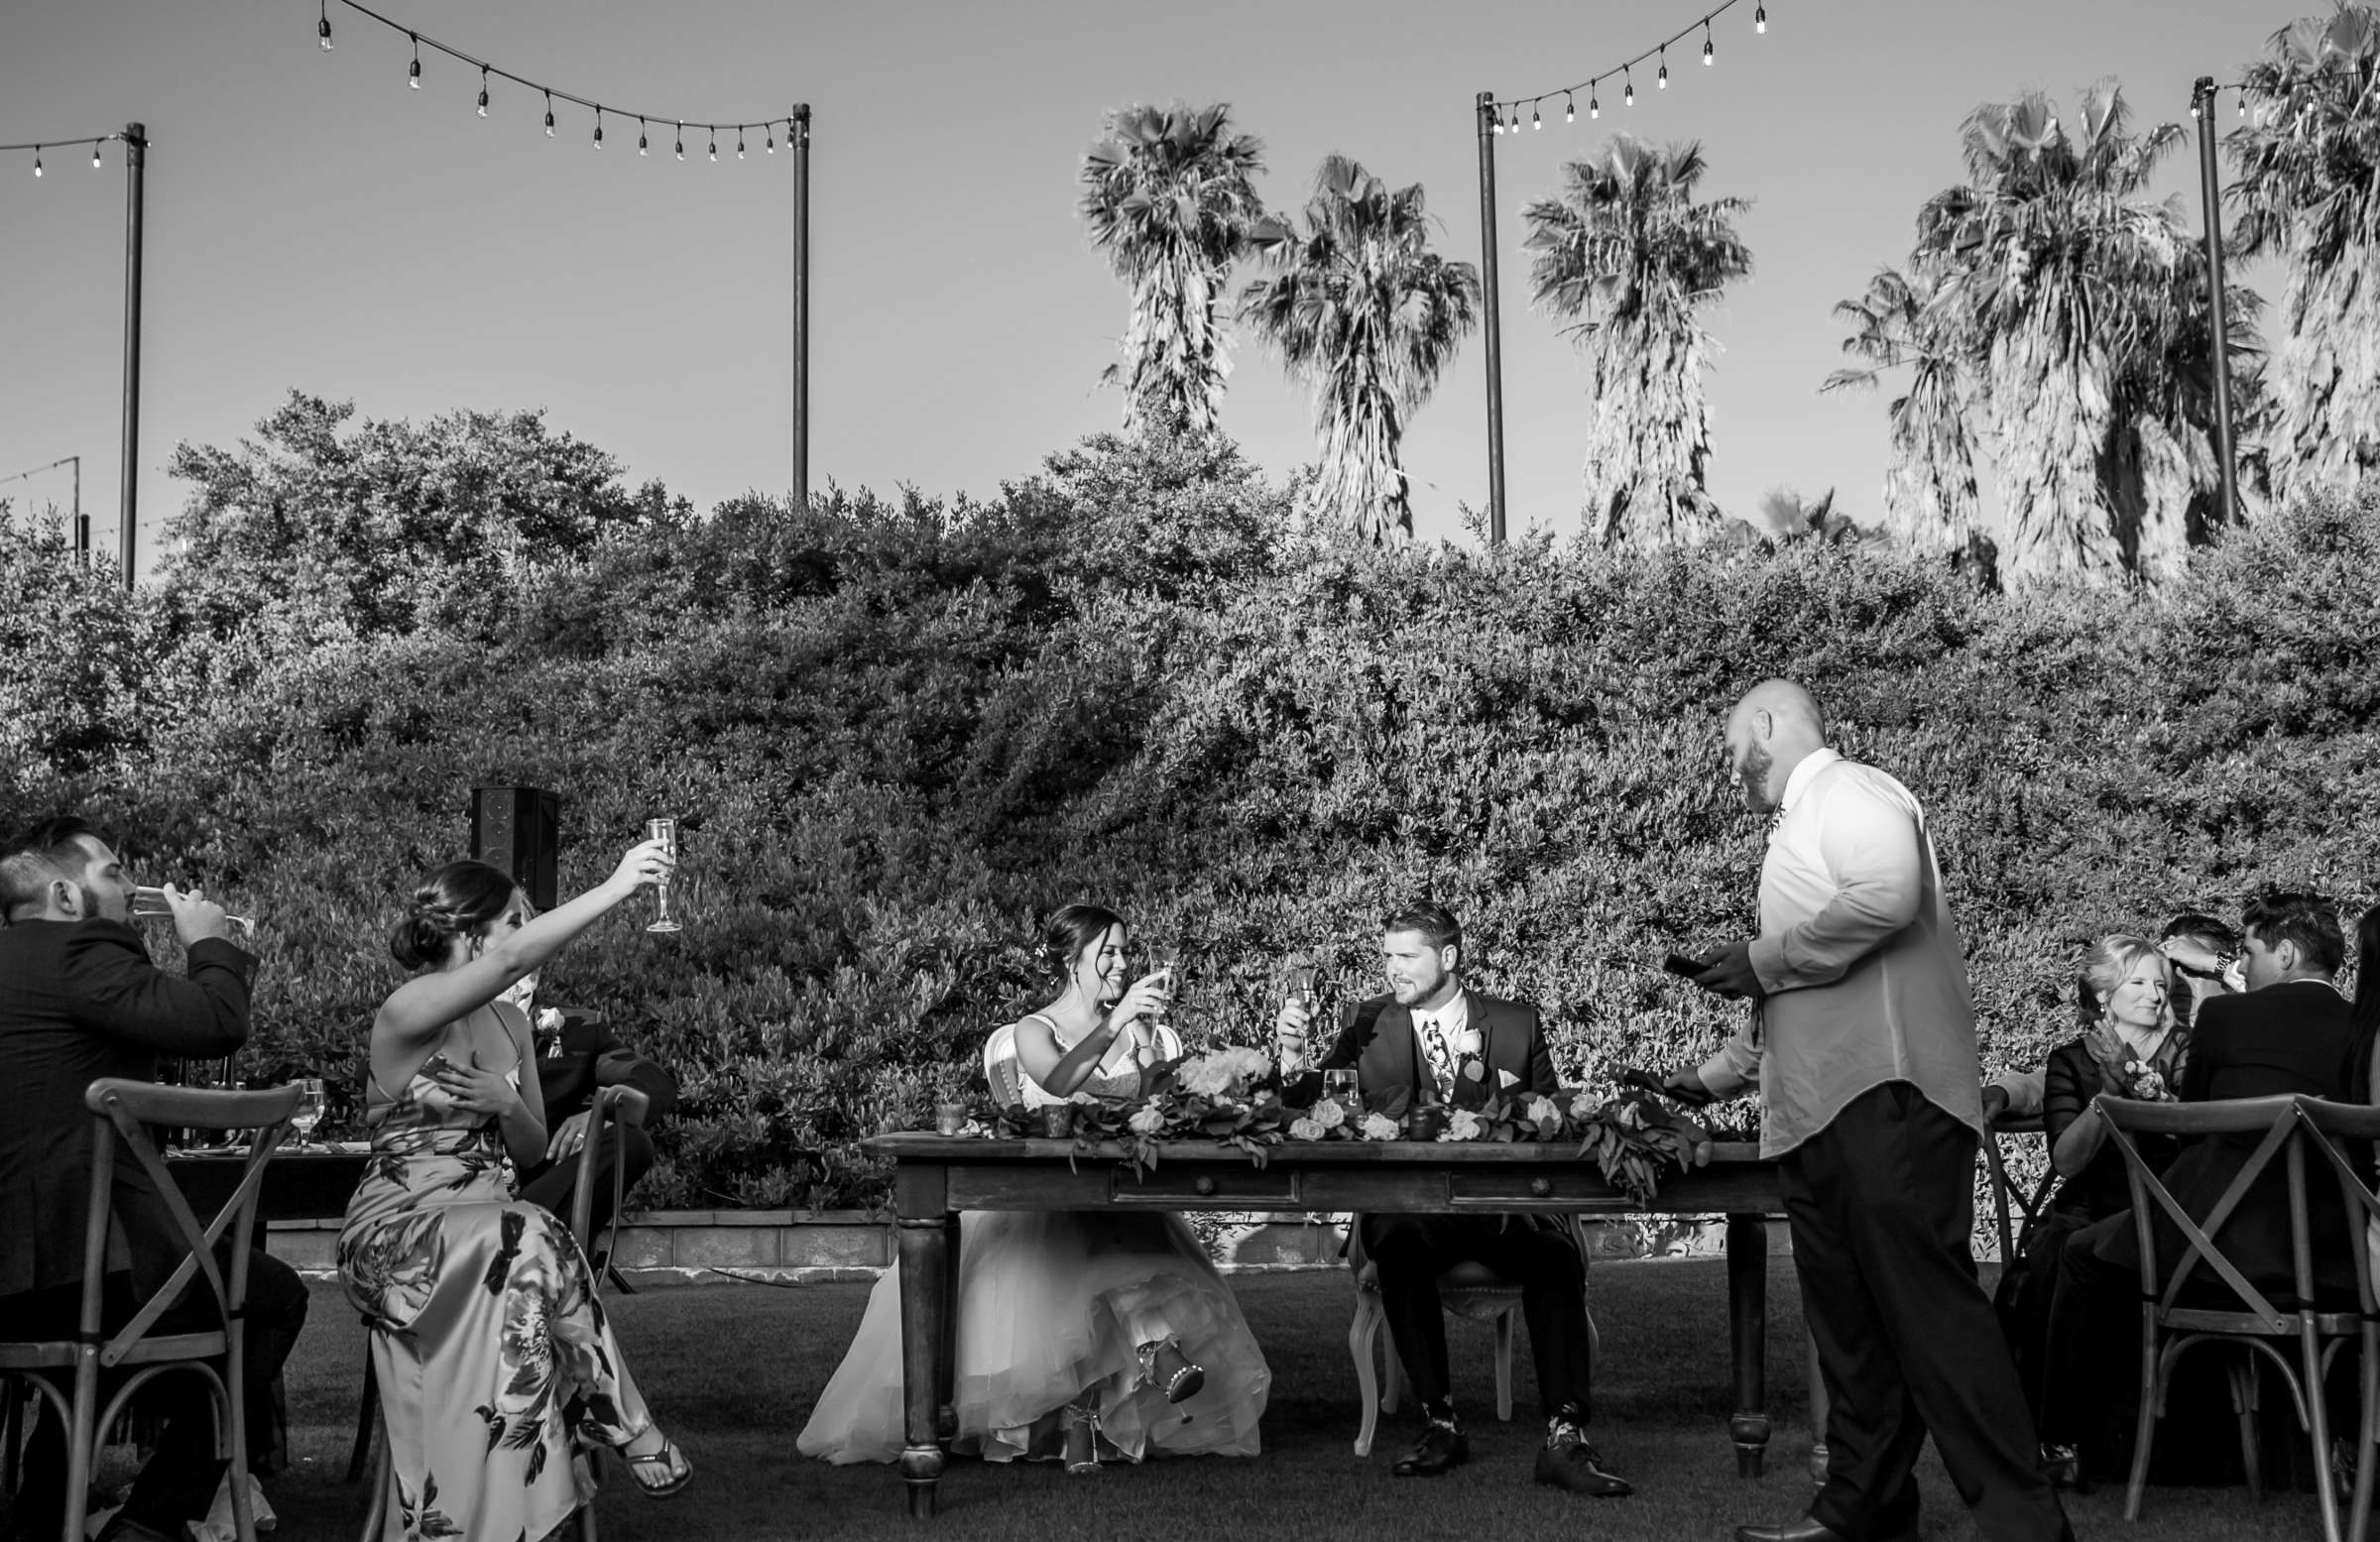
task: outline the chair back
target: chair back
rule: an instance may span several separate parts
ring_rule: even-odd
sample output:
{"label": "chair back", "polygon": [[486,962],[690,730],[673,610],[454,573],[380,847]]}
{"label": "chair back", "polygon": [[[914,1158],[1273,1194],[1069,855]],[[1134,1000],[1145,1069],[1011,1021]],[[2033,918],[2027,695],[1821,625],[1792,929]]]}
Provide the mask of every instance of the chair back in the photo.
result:
{"label": "chair back", "polygon": [[[2311,1310],[2316,1294],[2305,1164],[2308,1123],[2299,1097],[2288,1095],[2199,1103],[2147,1103],[2100,1094],[2094,1102],[2125,1164],[2140,1254],[2141,1293],[2162,1315],[2173,1313],[2193,1279],[2211,1274],[2238,1300],[2241,1312],[2255,1321],[2238,1325],[2242,1331],[2284,1335],[2298,1332],[2298,1312],[2281,1310],[2224,1249],[2221,1237],[2253,1188],[2277,1159],[2287,1166],[2294,1287],[2299,1304]],[[2186,1137],[2259,1135],[2251,1152],[2203,1218],[2193,1218],[2142,1155],[2133,1136],[2144,1132]],[[2161,1214],[2180,1232],[2185,1251],[2166,1273],[2158,1256],[2155,1221]]]}
{"label": "chair back", "polygon": [[1988,1124],[1982,1145],[1990,1182],[1999,1254],[2004,1265],[2011,1261],[2040,1217],[2058,1178],[2055,1167],[2046,1167],[2028,1194],[2010,1171],[2000,1136],[2047,1132],[2040,1117],[2002,1115]]}
{"label": "chair back", "polygon": [[2380,1108],[2302,1097],[2297,1100],[2304,1125],[2303,1142],[2333,1174],[2339,1186],[2349,1236],[2356,1240],[2350,1250],[2355,1266],[2358,1309],[2367,1318],[2380,1314],[2375,1288],[2372,1249],[2364,1240],[2380,1222],[2380,1195],[2375,1195],[2369,1158],[2376,1143],[2380,1143]]}
{"label": "chair back", "polygon": [[[613,1085],[599,1088],[590,1104],[584,1137],[578,1153],[569,1224],[572,1236],[591,1260],[596,1250],[591,1230],[594,1193],[599,1163],[599,1144],[607,1123],[622,1130],[641,1126],[646,1105],[642,1097],[627,1096],[636,1089]],[[609,1231],[616,1242],[625,1193],[625,1155],[616,1154],[612,1167],[612,1200]]]}
{"label": "chair back", "polygon": [[986,1077],[996,1108],[1005,1109],[1023,1103],[1021,1074],[1016,1065],[1013,1024],[1004,1024],[995,1030],[986,1041],[983,1056]]}
{"label": "chair back", "polygon": [[[113,1216],[114,1175],[119,1147],[126,1150],[151,1180],[175,1229],[175,1245],[185,1251],[178,1265],[116,1334],[102,1342],[99,1364],[115,1366],[196,1277],[204,1280],[224,1321],[235,1320],[244,1308],[250,1244],[261,1183],[269,1160],[285,1139],[301,1092],[296,1084],[256,1091],[196,1089],[102,1077],[87,1087],[84,1102],[95,1117],[81,1302],[81,1330],[85,1344],[99,1342],[106,1254]],[[215,1130],[252,1129],[241,1180],[211,1222],[201,1227],[150,1136],[152,1125]],[[228,1241],[229,1276],[217,1265],[216,1245]]]}

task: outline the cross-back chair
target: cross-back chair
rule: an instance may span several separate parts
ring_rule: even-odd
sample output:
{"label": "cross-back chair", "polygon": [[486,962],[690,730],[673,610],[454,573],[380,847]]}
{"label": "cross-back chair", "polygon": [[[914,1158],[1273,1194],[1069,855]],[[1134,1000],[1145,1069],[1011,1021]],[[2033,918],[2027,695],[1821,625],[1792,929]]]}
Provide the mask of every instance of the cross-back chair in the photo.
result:
{"label": "cross-back chair", "polygon": [[[2240,1345],[2245,1353],[2229,1371],[2251,1490],[2260,1491],[2254,1413],[2257,1358],[2278,1367],[2302,1426],[2311,1436],[2324,1537],[2341,1541],[2322,1389],[2324,1373],[2342,1346],[2359,1343],[2364,1359],[2363,1433],[2368,1453],[2374,1411],[2369,1391],[2376,1344],[2370,1264],[2357,1247],[2355,1296],[2340,1299],[2321,1295],[2317,1277],[2307,1157],[2310,1150],[2330,1154],[2325,1166],[2351,1216],[2380,1213],[2380,1205],[2314,1119],[2324,1119],[2343,1131],[2355,1111],[2288,1095],[2193,1104],[2145,1103],[2101,1095],[2096,1101],[2125,1164],[2141,1262],[2140,1407],[2125,1511],[2127,1520],[2137,1517],[2167,1388],[2178,1357],[2203,1343]],[[2133,1141],[2141,1133],[2206,1138],[2258,1136],[2246,1160],[2202,1219],[2191,1217]],[[2293,1277],[2279,1288],[2251,1279],[2225,1250],[2225,1233],[2253,1189],[2278,1161],[2286,1172]],[[2179,1232],[2182,1253],[2170,1261],[2159,1256],[2157,1230],[2161,1220]],[[2369,1507],[2369,1461],[2357,1483]],[[2286,1341],[2297,1343],[2297,1361],[2282,1351]],[[2309,1115],[2317,1107],[2337,1108],[2337,1114]]]}
{"label": "cross-back chair", "polygon": [[[0,1379],[30,1387],[64,1423],[67,1457],[62,1539],[81,1542],[86,1529],[89,1486],[99,1434],[113,1425],[134,1395],[157,1377],[177,1371],[200,1376],[212,1401],[218,1455],[230,1460],[228,1483],[237,1538],[253,1542],[256,1534],[248,1483],[248,1436],[244,1415],[242,1359],[249,1251],[259,1192],[268,1162],[285,1138],[301,1091],[295,1085],[256,1091],[201,1090],[103,1077],[89,1084],[83,1101],[95,1118],[78,1327],[73,1341],[0,1343]],[[120,1149],[151,1179],[183,1257],[165,1282],[112,1332],[103,1325],[104,1283]],[[252,1130],[241,1180],[209,1224],[200,1225],[151,1137],[150,1126],[219,1131]],[[189,1287],[199,1281],[221,1327],[187,1332],[152,1332]],[[126,1372],[102,1401],[101,1372]],[[58,1384],[60,1373],[71,1374],[70,1391]]]}

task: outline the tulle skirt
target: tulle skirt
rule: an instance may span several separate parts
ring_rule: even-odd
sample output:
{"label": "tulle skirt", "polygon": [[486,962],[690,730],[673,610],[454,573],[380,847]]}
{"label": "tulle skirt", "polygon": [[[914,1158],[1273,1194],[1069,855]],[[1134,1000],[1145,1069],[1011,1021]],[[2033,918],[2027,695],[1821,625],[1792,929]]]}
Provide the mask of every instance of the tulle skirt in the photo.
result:
{"label": "tulle skirt", "polygon": [[[1230,1290],[1180,1218],[1162,1214],[985,1212],[961,1216],[957,1293],[954,1450],[996,1461],[1057,1456],[1063,1436],[1062,1409],[1095,1390],[1103,1453],[1136,1461],[1150,1453],[1256,1455],[1270,1371]],[[796,1443],[801,1454],[840,1463],[894,1460],[904,1446],[898,1270],[889,1269],[874,1287],[859,1331]],[[1143,1380],[1137,1346],[1169,1337],[1207,1373],[1202,1390],[1178,1405]]]}

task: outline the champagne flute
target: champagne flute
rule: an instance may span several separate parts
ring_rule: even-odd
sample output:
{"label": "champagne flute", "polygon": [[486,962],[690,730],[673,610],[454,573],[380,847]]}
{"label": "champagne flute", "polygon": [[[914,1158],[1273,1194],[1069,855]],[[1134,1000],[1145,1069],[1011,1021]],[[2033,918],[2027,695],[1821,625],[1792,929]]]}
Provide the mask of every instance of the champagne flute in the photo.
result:
{"label": "champagne flute", "polygon": [[307,1143],[324,1116],[327,1106],[325,1084],[320,1078],[307,1077],[298,1079],[299,1099],[289,1121],[299,1144]]}
{"label": "champagne flute", "polygon": [[1148,958],[1151,971],[1165,974],[1164,988],[1167,999],[1154,1015],[1152,1029],[1163,1030],[1172,1028],[1171,1013],[1173,1000],[1178,988],[1181,948],[1176,944],[1158,944],[1148,947]]}
{"label": "champagne flute", "polygon": [[[664,878],[655,886],[656,917],[646,929],[651,933],[676,933],[683,928],[673,916],[671,907],[672,891],[671,880]],[[678,821],[673,817],[657,817],[646,821],[647,839],[666,842],[666,854],[673,864],[678,854]]]}
{"label": "champagne flute", "polygon": [[[137,920],[171,920],[174,912],[163,887],[141,886],[134,889],[130,908],[131,916]],[[255,925],[253,917],[228,914],[224,918],[244,938],[253,936]]]}

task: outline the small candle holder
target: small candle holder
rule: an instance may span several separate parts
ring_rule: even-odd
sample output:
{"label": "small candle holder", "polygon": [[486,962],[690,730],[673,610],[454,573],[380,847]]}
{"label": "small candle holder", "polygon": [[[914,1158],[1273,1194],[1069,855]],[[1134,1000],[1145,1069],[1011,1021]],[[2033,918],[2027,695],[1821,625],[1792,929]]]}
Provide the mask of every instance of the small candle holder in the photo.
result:
{"label": "small candle holder", "polygon": [[1041,1131],[1045,1138],[1058,1139],[1071,1138],[1074,1132],[1075,1111],[1071,1104],[1044,1105],[1038,1112]]}
{"label": "small candle holder", "polygon": [[947,1136],[957,1135],[963,1132],[968,1120],[967,1105],[957,1102],[943,1102],[937,1104],[935,1114],[936,1129],[939,1134]]}
{"label": "small candle holder", "polygon": [[1406,1120],[1406,1138],[1417,1141],[1436,1141],[1449,1127],[1449,1112],[1444,1104],[1426,1104],[1410,1110]]}

